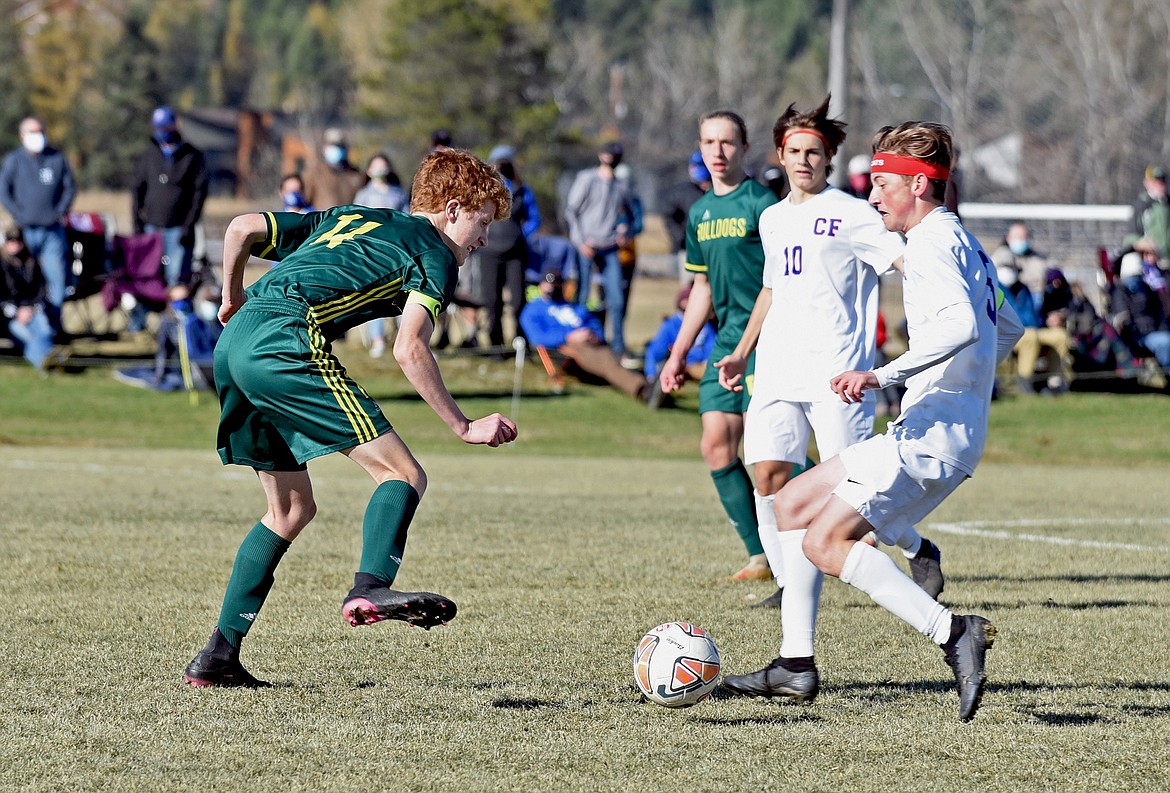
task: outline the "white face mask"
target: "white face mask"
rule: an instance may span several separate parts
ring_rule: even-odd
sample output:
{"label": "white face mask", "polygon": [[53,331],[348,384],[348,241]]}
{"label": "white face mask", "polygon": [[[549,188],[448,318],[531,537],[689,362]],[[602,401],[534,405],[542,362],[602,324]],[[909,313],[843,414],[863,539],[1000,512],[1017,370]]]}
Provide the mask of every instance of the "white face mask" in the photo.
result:
{"label": "white face mask", "polygon": [[218,317],[219,306],[214,303],[206,301],[199,301],[196,306],[196,313],[198,317],[204,321],[209,322],[215,321]]}
{"label": "white face mask", "polygon": [[22,140],[24,147],[33,154],[40,154],[44,149],[46,145],[46,138],[43,132],[27,133]]}
{"label": "white face mask", "polygon": [[999,285],[1003,287],[1011,287],[1017,283],[1018,277],[1016,269],[1012,267],[1001,266],[996,269]]}

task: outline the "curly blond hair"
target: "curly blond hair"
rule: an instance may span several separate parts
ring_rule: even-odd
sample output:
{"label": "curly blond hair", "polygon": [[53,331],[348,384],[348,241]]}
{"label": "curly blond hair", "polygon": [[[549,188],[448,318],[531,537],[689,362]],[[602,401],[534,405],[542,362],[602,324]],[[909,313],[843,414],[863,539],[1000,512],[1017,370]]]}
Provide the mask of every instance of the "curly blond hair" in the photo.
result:
{"label": "curly blond hair", "polygon": [[448,201],[454,199],[462,206],[472,210],[481,209],[489,200],[495,203],[495,220],[505,219],[511,215],[511,195],[497,170],[466,150],[447,149],[433,152],[423,160],[413,180],[411,196],[411,209],[416,212],[431,213],[442,212]]}

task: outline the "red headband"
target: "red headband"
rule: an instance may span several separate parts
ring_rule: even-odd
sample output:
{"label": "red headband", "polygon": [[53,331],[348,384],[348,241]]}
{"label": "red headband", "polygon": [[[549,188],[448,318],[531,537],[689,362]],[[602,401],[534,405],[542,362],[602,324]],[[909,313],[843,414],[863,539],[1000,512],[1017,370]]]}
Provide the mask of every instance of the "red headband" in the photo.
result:
{"label": "red headband", "polygon": [[947,180],[949,176],[949,169],[936,164],[926,162],[916,158],[884,152],[876,152],[871,162],[871,173],[880,172],[911,176],[922,174],[931,179]]}
{"label": "red headband", "polygon": [[804,128],[795,128],[786,133],[782,139],[779,147],[783,149],[789,138],[796,134],[810,134],[821,140],[824,144],[826,153],[833,149],[825,135],[814,129]]}

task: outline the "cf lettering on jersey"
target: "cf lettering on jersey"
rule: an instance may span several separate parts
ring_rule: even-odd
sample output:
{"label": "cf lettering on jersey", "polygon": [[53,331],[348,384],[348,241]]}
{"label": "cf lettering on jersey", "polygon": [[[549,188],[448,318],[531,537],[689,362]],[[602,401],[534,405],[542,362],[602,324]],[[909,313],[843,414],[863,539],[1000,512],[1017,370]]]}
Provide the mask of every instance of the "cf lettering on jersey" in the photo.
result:
{"label": "cf lettering on jersey", "polygon": [[814,222],[813,234],[820,236],[836,236],[842,221],[838,218],[817,218]]}

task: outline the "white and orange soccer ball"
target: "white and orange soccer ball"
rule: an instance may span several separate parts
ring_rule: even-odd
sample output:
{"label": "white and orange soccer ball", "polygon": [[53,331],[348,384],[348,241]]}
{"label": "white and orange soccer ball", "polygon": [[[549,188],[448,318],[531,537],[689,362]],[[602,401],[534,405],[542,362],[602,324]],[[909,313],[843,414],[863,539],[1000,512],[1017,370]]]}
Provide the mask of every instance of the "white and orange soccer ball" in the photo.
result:
{"label": "white and orange soccer ball", "polygon": [[688,707],[706,699],[717,686],[720,669],[720,659],[718,649],[709,635],[698,626],[685,622],[669,622],[654,627],[644,635],[637,645],[634,661],[634,675],[637,687],[647,699],[667,707]]}

